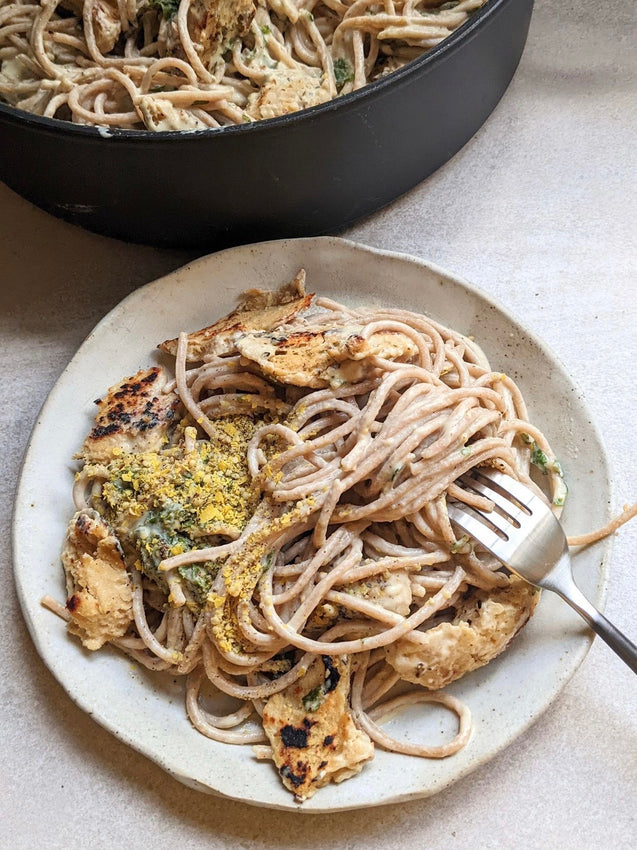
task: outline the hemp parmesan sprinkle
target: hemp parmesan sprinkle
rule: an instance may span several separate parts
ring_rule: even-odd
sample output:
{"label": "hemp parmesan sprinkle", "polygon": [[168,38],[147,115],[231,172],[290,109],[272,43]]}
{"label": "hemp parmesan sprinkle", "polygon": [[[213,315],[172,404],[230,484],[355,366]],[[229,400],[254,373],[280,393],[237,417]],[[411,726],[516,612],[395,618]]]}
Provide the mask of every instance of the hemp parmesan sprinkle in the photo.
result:
{"label": "hemp parmesan sprinkle", "polygon": [[[157,451],[121,454],[101,468],[107,476],[102,488],[102,498],[116,524],[128,526],[149,511],[170,508],[179,514],[178,523],[181,530],[193,532],[198,536],[219,533],[239,535],[256,508],[259,494],[249,478],[246,455],[248,443],[261,421],[251,416],[235,415],[214,421],[213,435],[209,439],[196,441],[190,452],[184,443]],[[89,467],[85,471],[90,475],[97,471]]]}

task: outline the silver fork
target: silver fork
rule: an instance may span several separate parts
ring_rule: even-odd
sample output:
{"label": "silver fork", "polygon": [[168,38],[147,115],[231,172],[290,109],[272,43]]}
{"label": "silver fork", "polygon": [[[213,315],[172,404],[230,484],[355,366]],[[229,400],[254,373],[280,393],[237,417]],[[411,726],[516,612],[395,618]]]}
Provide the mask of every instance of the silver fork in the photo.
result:
{"label": "silver fork", "polygon": [[476,540],[514,573],[534,585],[554,592],[561,596],[618,655],[633,671],[637,673],[637,647],[612,624],[586,599],[573,580],[567,540],[561,525],[546,503],[527,487],[509,476],[489,468],[475,468],[458,479],[463,488],[490,499],[496,505],[492,511],[484,511],[454,500],[448,504],[449,517],[461,530]]}

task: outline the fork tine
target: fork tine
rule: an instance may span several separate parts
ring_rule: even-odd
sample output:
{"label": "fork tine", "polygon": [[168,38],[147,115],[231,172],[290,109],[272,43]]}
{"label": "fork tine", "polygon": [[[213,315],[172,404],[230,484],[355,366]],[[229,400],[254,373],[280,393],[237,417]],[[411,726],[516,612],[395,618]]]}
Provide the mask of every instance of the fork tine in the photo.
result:
{"label": "fork tine", "polygon": [[515,524],[519,526],[519,521],[516,514],[524,513],[516,502],[512,502],[496,490],[486,486],[480,479],[469,475],[464,475],[458,480],[468,495],[475,493],[492,501],[496,508],[515,520]]}
{"label": "fork tine", "polygon": [[503,516],[497,510],[485,511],[472,505],[462,504],[462,509],[466,511],[470,516],[475,517],[477,521],[484,525],[496,527],[495,528],[500,532],[502,536],[508,538],[513,531],[520,527],[520,523],[513,524],[507,516]]}
{"label": "fork tine", "polygon": [[488,476],[474,475],[467,474],[460,477],[460,482],[466,491],[473,491],[487,498],[493,502],[497,509],[505,514],[509,517],[512,524],[519,528],[521,524],[530,512],[525,505],[520,505],[518,498],[513,501],[502,494],[499,490],[487,485]]}
{"label": "fork tine", "polygon": [[508,536],[505,541],[494,529],[478,518],[481,514],[468,513],[473,510],[465,505],[459,506],[450,502],[447,507],[449,518],[463,531],[478,541],[505,564],[506,560],[501,551],[501,547],[508,542]]}
{"label": "fork tine", "polygon": [[531,503],[536,497],[528,487],[510,476],[495,469],[482,467],[472,469],[472,472],[484,479],[491,482],[497,486],[503,491],[508,494],[523,507],[529,508]]}
{"label": "fork tine", "polygon": [[[550,505],[527,486],[507,475],[498,471],[482,468],[475,470],[481,477],[491,481],[514,499],[537,523],[544,518],[554,517]],[[528,524],[529,518],[520,513],[519,517],[523,526]]]}

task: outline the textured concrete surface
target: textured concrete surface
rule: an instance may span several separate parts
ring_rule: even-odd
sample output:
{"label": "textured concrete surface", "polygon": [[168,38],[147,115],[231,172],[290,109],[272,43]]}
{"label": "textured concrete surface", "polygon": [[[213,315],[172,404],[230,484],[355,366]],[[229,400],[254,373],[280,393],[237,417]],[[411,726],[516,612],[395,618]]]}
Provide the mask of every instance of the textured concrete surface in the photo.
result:
{"label": "textured concrete surface", "polygon": [[[637,688],[630,672],[599,640],[556,702],[516,743],[485,767],[428,801],[328,816],[282,814],[211,798],[187,789],[107,733],[73,705],[37,657],[21,617],[11,578],[10,527],[13,496],[23,452],[38,410],[66,362],[97,320],[132,289],[182,264],[189,255],[127,245],[89,234],[55,220],[0,186],[0,320],[3,373],[0,427],[3,435],[0,485],[1,571],[3,576],[1,654],[0,846],[11,848],[249,848],[472,848],[577,848],[581,850],[627,850],[637,844]],[[637,285],[635,151],[635,6],[615,0],[608,3],[538,0],[524,58],[509,91],[487,124],[449,164],[397,203],[343,234],[364,243],[423,256],[469,279],[499,299],[552,347],[584,391],[609,453],[617,507],[637,497],[635,470]],[[616,536],[606,613],[635,639],[637,522]]]}

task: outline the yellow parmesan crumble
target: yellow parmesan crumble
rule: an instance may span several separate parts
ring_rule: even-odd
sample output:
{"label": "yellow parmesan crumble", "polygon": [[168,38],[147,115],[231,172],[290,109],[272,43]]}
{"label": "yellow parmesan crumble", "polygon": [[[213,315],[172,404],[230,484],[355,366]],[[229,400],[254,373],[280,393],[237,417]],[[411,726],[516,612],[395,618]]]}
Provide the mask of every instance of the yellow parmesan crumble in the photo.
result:
{"label": "yellow parmesan crumble", "polygon": [[259,510],[269,514],[268,521],[262,524],[253,534],[249,535],[238,552],[231,554],[222,565],[222,572],[227,595],[223,596],[213,595],[208,599],[208,607],[211,612],[211,627],[216,643],[222,651],[239,653],[246,652],[244,645],[245,640],[239,624],[236,608],[237,601],[251,598],[264,570],[270,563],[270,559],[273,555],[270,550],[271,540],[277,537],[282,530],[302,520],[311,512],[314,505],[314,499],[310,496],[285,507],[282,514],[275,513],[281,509],[265,501],[261,503]]}
{"label": "yellow parmesan crumble", "polygon": [[246,456],[248,443],[255,431],[263,423],[250,416],[236,415],[214,421],[214,432],[209,439],[198,441],[190,452],[183,443],[162,450],[135,454],[127,453],[115,458],[106,466],[107,479],[103,485],[102,497],[120,523],[136,519],[148,511],[176,505],[187,515],[187,525],[205,534],[241,532],[254,510],[258,501],[258,493],[250,480]]}

